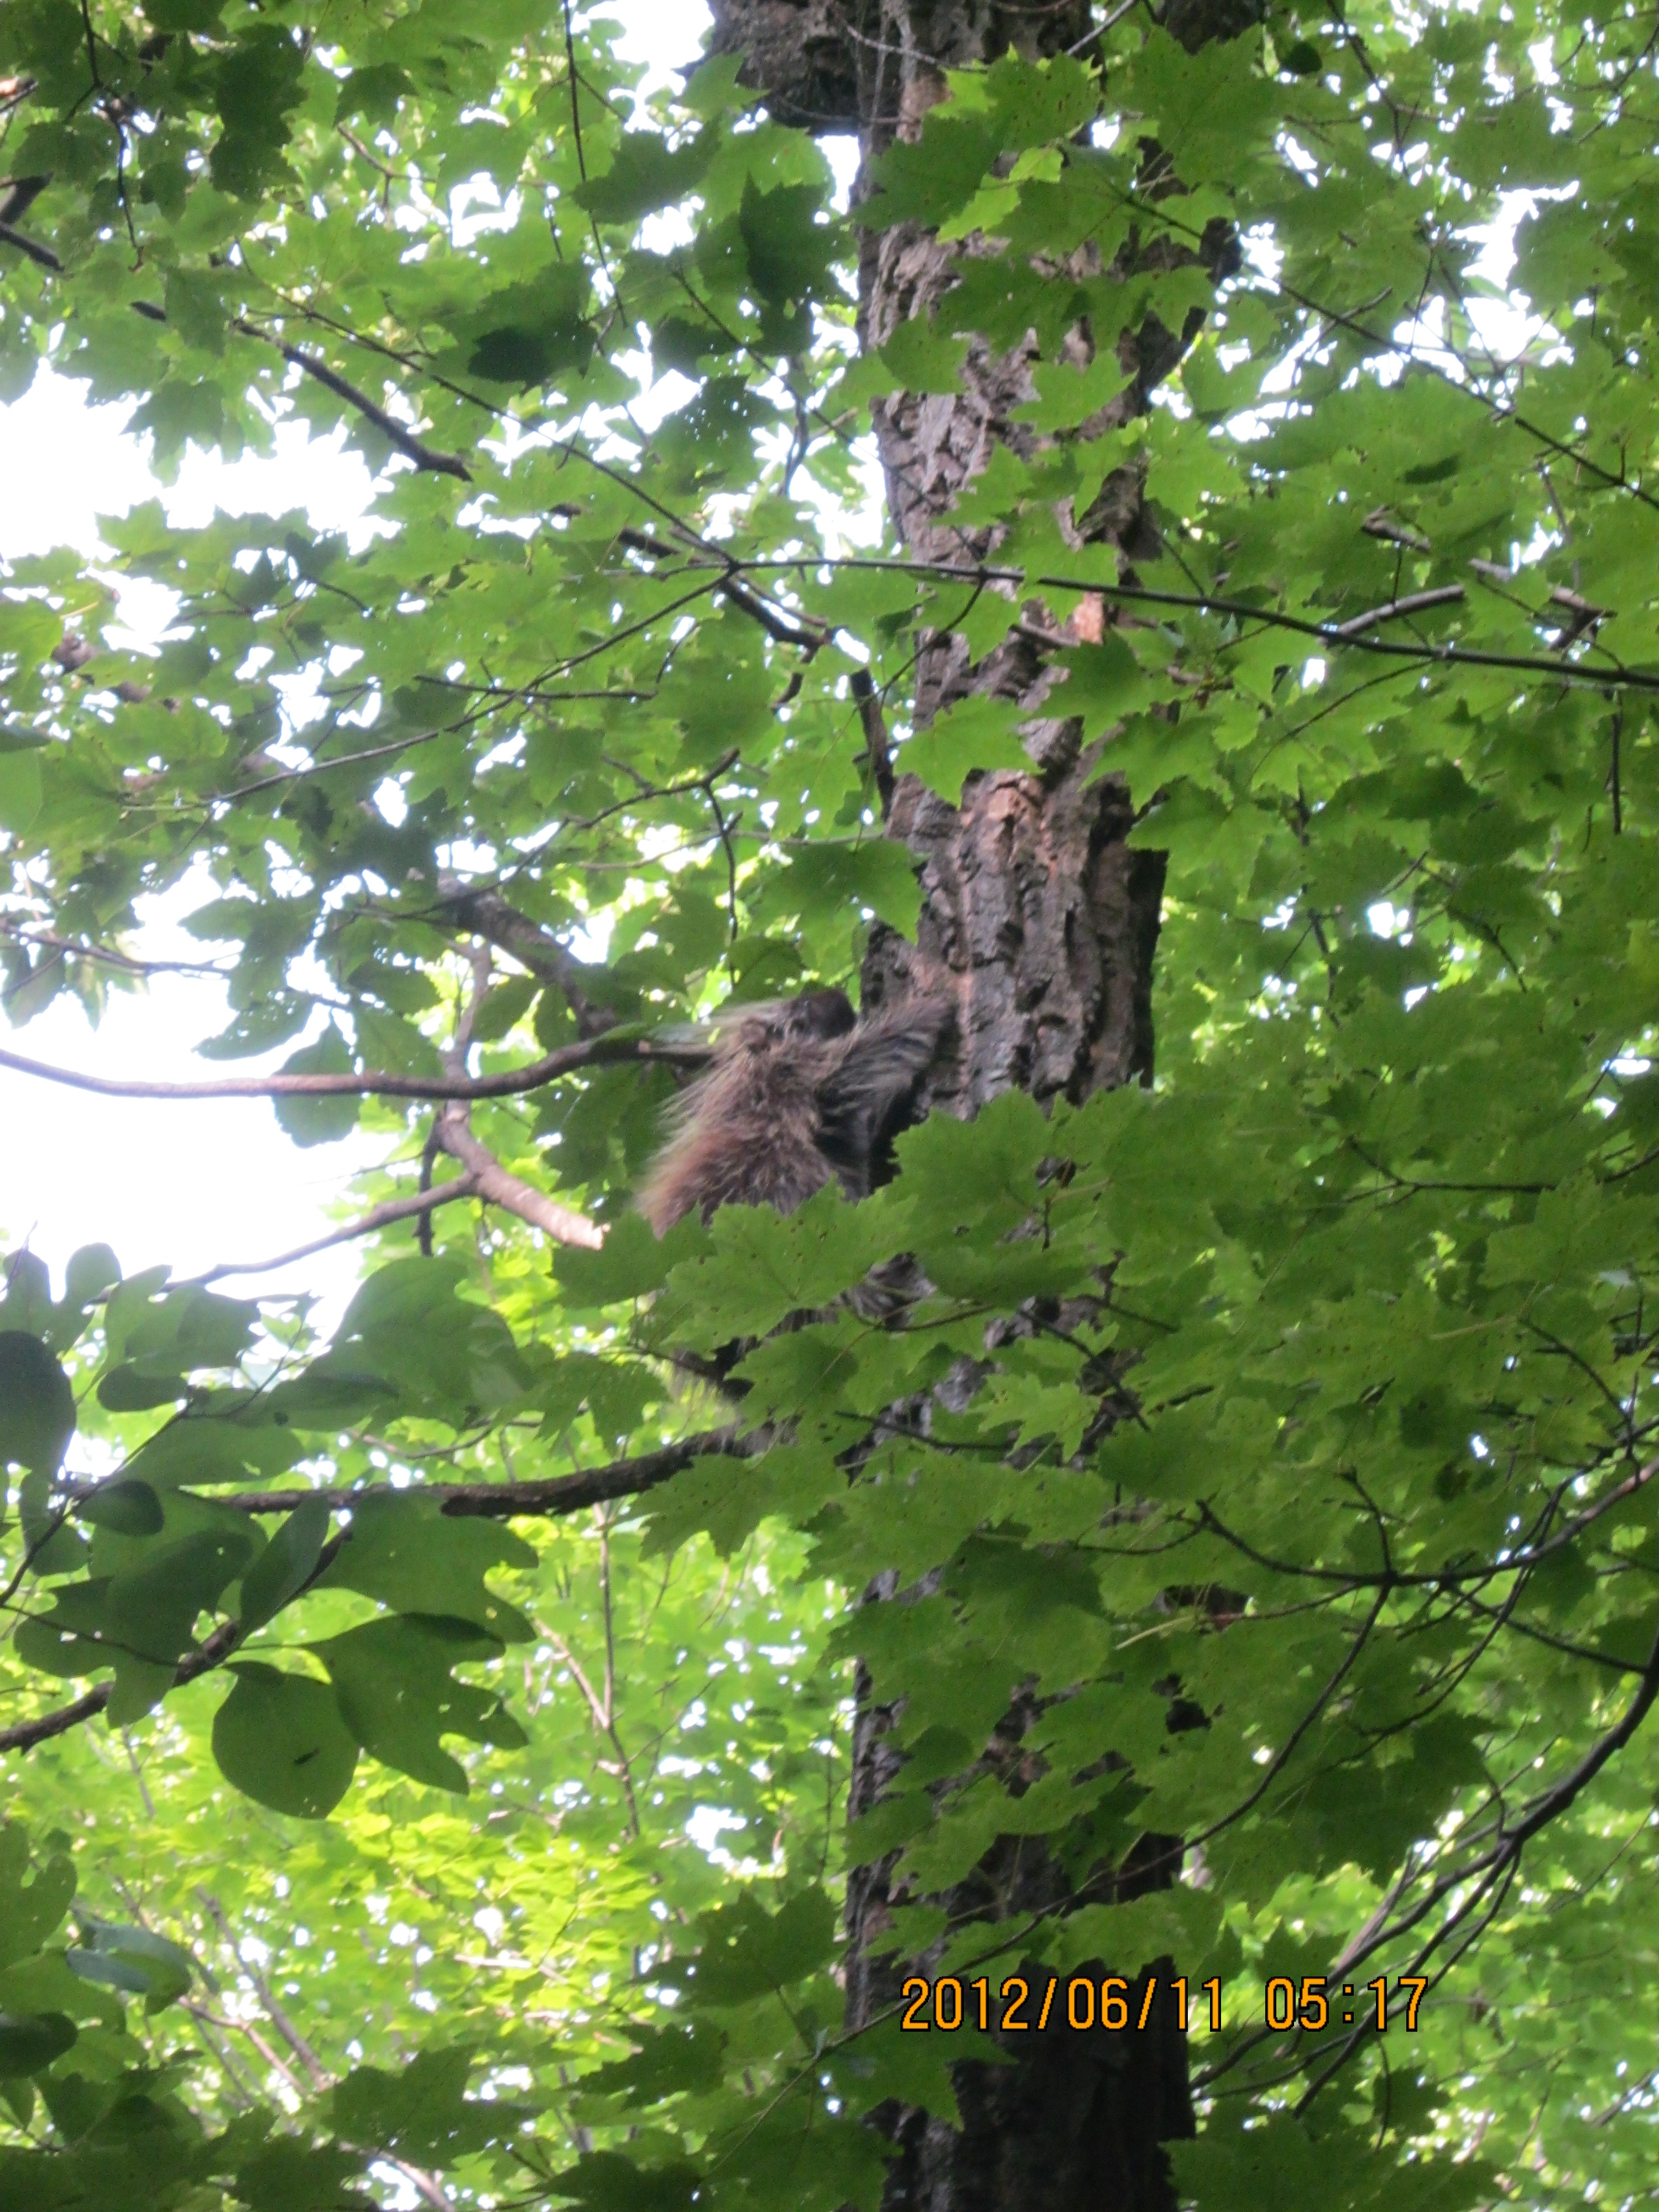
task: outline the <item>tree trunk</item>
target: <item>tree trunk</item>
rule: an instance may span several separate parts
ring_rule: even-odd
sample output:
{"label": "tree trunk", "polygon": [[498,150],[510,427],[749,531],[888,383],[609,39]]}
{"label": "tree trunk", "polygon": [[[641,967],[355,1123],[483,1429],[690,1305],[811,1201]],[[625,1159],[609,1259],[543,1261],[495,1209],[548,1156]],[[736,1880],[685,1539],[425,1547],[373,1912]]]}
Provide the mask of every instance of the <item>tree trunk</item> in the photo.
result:
{"label": "tree trunk", "polygon": [[[918,640],[916,723],[969,693],[995,693],[1029,710],[1030,770],[975,775],[954,808],[905,774],[894,785],[887,828],[917,855],[924,896],[915,946],[878,927],[864,969],[866,1006],[919,991],[953,999],[958,1014],[954,1055],[929,1079],[929,1105],[963,1116],[1011,1087],[1076,1102],[1101,1089],[1152,1076],[1151,981],[1164,872],[1160,858],[1127,845],[1133,807],[1121,778],[1103,775],[1075,723],[1046,717],[1045,614],[1016,629],[1021,610],[1010,603],[1008,637],[977,665],[949,632]],[[1176,2203],[1161,2144],[1193,2131],[1185,2044],[1170,2000],[1168,1962],[1159,1961],[1159,1986],[1145,2033],[1073,2032],[1056,2011],[1046,2033],[999,2035],[1008,2065],[964,2062],[954,2070],[961,2128],[915,2108],[889,2106],[876,2116],[897,2148],[883,2200],[886,2212],[1170,2212]],[[1086,50],[1093,17],[1086,0],[1039,0],[1027,6],[956,0],[713,0],[714,51],[736,53],[777,118],[819,132],[857,132],[864,157],[854,202],[866,195],[872,161],[896,137],[913,138],[946,88],[943,71],[1018,52],[1031,58]],[[1012,411],[1033,396],[1034,342],[1001,355],[970,343],[960,389],[949,395],[891,394],[872,408],[893,524],[915,558],[974,568],[993,542],[951,521],[957,495],[1001,443],[1030,451],[1036,437]],[[912,223],[866,232],[860,266],[860,341],[871,349],[945,297],[964,250]],[[1038,1839],[1006,1838],[944,1904],[951,1920],[1013,1921],[1083,1902],[1058,1860]],[[893,2004],[908,1966],[881,1950],[893,1897],[891,1858],[852,1871],[848,1883],[848,2022],[856,2027]],[[1154,319],[1119,344],[1132,385],[1092,427],[1097,434],[1121,424],[1179,359],[1196,325],[1175,337]],[[854,1816],[873,1804],[897,1772],[890,1709],[874,1706],[861,1681],[850,1806]],[[1125,563],[1146,548],[1139,477],[1116,470],[1075,532],[1079,542],[1114,543]],[[1168,0],[1168,26],[1189,50],[1258,18],[1255,0]],[[1170,1881],[1178,1855],[1156,1838],[1152,1875],[1091,1881],[1091,1904]],[[986,1755],[1018,1790],[1021,1692],[1011,1682],[1011,1713]],[[1098,638],[1104,610],[1086,601],[1073,634]],[[1206,236],[1200,258],[1218,266],[1232,250],[1230,239]],[[1077,1961],[1073,1973],[1130,1973],[1134,1962]],[[871,1597],[903,1601],[887,1577]],[[1024,1970],[1040,1990],[1050,1970]],[[1131,1999],[1138,2019],[1145,1966]]]}

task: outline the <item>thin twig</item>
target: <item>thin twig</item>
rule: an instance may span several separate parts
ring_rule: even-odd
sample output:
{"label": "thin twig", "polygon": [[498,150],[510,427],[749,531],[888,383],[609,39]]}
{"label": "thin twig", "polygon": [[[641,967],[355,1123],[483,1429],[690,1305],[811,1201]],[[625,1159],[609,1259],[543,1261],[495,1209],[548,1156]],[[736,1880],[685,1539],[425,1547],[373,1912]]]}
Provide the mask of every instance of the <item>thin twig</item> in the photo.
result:
{"label": "thin twig", "polygon": [[[27,1751],[93,1718],[106,1706],[114,1687],[113,1682],[99,1685],[72,1704],[0,1730],[0,1752]],[[178,1662],[173,1686],[179,1687],[217,1668],[234,1648],[237,1636],[236,1624],[226,1623],[212,1633],[197,1652],[188,1654]]]}
{"label": "thin twig", "polygon": [[[265,331],[244,317],[232,318],[232,327],[241,334],[273,346],[287,361],[362,413],[419,471],[442,473],[470,483],[471,474],[459,457],[438,452],[416,437],[386,410],[318,357]],[[163,310],[147,301],[134,301],[134,310],[148,320],[165,324],[167,319]]]}
{"label": "thin twig", "polygon": [[1344,636],[1337,625],[1298,617],[1277,609],[1209,592],[1181,593],[1101,579],[1032,573],[1024,568],[987,563],[975,565],[872,556],[797,556],[744,561],[740,565],[746,574],[771,569],[852,569],[913,574],[971,583],[982,587],[1006,582],[1029,589],[1091,592],[1125,604],[1158,605],[1231,617],[1347,649],[1412,661],[1425,666],[1475,666],[1500,668],[1617,689],[1659,693],[1659,673],[1627,669],[1619,663],[1607,669],[1532,655],[1500,653],[1452,645],[1386,640],[1366,635]]}
{"label": "thin twig", "polygon": [[1436,606],[1462,602],[1467,595],[1462,584],[1454,584],[1400,598],[1336,626],[1329,634],[1335,639],[1348,641],[1387,621],[1412,615]]}
{"label": "thin twig", "polygon": [[257,1263],[222,1263],[175,1287],[204,1287],[226,1276],[270,1273],[323,1250],[377,1231],[404,1218],[428,1216],[436,1207],[477,1194],[480,1187],[472,1176],[465,1174],[447,1184],[378,1205],[363,1215],[319,1238]]}

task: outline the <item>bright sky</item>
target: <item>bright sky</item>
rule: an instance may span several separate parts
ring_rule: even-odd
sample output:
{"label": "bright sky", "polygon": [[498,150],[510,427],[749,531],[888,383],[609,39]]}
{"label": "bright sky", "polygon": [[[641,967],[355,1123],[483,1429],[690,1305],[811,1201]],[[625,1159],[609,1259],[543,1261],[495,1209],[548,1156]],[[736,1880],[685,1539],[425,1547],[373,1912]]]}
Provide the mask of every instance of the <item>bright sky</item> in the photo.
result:
{"label": "bright sky", "polygon": [[[381,1141],[361,1139],[300,1151],[281,1133],[268,1102],[112,1103],[0,1069],[0,1249],[26,1238],[60,1281],[64,1261],[82,1243],[110,1243],[128,1274],[163,1261],[183,1277],[224,1262],[256,1261],[299,1245],[333,1226],[348,1176],[380,1155]],[[124,434],[124,409],[85,405],[84,389],[42,370],[27,396],[0,413],[6,499],[0,506],[0,561],[67,544],[95,553],[100,514],[118,514],[159,493],[173,522],[199,526],[214,511],[280,513],[303,505],[319,528],[341,528],[364,512],[371,486],[364,462],[331,441],[308,442],[301,425],[279,428],[276,456],[226,465],[191,451],[173,488],[156,484],[139,441]],[[196,1061],[191,1047],[228,1018],[221,988],[200,978],[160,976],[141,994],[117,994],[94,1031],[75,1001],[63,996],[20,1032],[0,1026],[0,1044],[40,1060],[106,1074],[174,1079],[276,1066],[288,1052],[231,1064]],[[700,0],[621,0],[611,11],[629,27],[622,53],[650,64],[653,77],[695,58],[709,19]],[[357,1256],[346,1246],[278,1276],[258,1278],[259,1289],[316,1290],[336,1311],[354,1282]],[[200,959],[204,948],[179,931],[172,914],[153,917],[152,956]],[[252,1291],[252,1278],[223,1282],[228,1294]]]}

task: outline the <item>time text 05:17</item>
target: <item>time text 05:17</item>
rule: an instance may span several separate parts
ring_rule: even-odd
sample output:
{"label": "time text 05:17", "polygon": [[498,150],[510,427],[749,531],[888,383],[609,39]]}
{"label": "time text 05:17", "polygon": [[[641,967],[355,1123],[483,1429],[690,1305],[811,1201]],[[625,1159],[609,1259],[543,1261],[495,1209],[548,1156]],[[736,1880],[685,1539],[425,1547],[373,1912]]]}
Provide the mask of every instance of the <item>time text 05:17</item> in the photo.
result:
{"label": "time text 05:17", "polygon": [[1380,2033],[1401,2024],[1408,2033],[1417,2032],[1419,2008],[1429,1984],[1426,1976],[1401,1975],[1392,1984],[1385,1975],[1364,1984],[1336,1983],[1326,1976],[1304,1977],[1298,1984],[1282,1975],[1267,1979],[1264,1991],[1266,2026],[1271,2030],[1285,2031],[1296,2027],[1316,2033],[1331,2026],[1372,2025]]}

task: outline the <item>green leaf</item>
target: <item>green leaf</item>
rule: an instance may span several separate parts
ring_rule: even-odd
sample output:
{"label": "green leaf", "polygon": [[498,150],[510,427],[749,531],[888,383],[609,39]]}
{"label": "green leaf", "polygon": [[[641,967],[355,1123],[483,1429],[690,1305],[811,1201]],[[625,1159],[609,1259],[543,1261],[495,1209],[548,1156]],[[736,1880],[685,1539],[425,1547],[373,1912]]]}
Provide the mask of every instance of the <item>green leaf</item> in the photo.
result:
{"label": "green leaf", "polygon": [[324,1586],[352,1589],[402,1613],[449,1617],[503,1642],[529,1641],[534,1632],[520,1611],[487,1589],[483,1577],[497,1566],[528,1567],[535,1563],[535,1553],[510,1531],[489,1520],[446,1516],[435,1504],[415,1492],[387,1493],[363,1497],[354,1508],[349,1539],[320,1578]]}
{"label": "green leaf", "polygon": [[443,1616],[399,1614],[371,1622],[312,1648],[329,1668],[345,1723],[365,1751],[416,1780],[465,1795],[469,1786],[465,1768],[440,1746],[442,1735],[459,1735],[470,1741],[521,1748],[527,1740],[495,1694],[455,1680],[451,1671],[459,1663],[500,1656],[502,1645],[467,1621]]}
{"label": "green leaf", "polygon": [[443,2164],[516,2133],[526,2117],[526,2107],[516,2100],[468,2098],[465,2092],[475,2055],[465,2045],[434,2045],[414,2053],[395,2073],[363,2066],[354,2069],[331,2091],[328,2107],[334,2125],[348,2139],[368,2141],[422,2165]]}
{"label": "green leaf", "polygon": [[61,1366],[37,1337],[15,1329],[0,1330],[0,1464],[10,1462],[49,1475],[58,1470],[76,1425],[73,1390]]}
{"label": "green leaf", "polygon": [[343,1797],[356,1769],[359,1747],[343,1720],[331,1687],[314,1678],[275,1668],[263,1662],[233,1662],[234,1686],[215,1717],[211,1735],[215,1759],[225,1778],[245,1794],[276,1811],[309,1820],[323,1820]]}
{"label": "green leaf", "polygon": [[672,148],[655,135],[630,133],[621,142],[617,157],[608,169],[581,182],[572,197],[600,222],[632,225],[644,215],[680,201],[695,189],[707,171],[714,148],[710,134],[699,134]]}
{"label": "green leaf", "polygon": [[213,183],[219,190],[245,201],[256,199],[284,174],[282,156],[289,138],[288,112],[299,104],[304,53],[292,33],[280,26],[264,23],[245,32],[219,61],[215,74],[218,110],[225,125],[214,147],[210,165]]}
{"label": "green leaf", "polygon": [[144,1536],[159,1533],[164,1524],[163,1509],[156,1493],[147,1482],[127,1478],[100,1484],[89,1496],[77,1501],[76,1517],[93,1525],[106,1528],[123,1535]]}
{"label": "green leaf", "polygon": [[395,120],[401,100],[415,96],[415,86],[404,70],[393,64],[383,63],[351,69],[341,84],[335,110],[336,124],[348,122],[360,117],[372,125],[390,125]]}
{"label": "green leaf", "polygon": [[473,341],[466,365],[469,374],[521,389],[544,384],[562,371],[584,369],[593,351],[593,332],[587,319],[588,288],[585,272],[574,265],[556,263],[544,269],[534,280],[489,295],[469,319]]}
{"label": "green leaf", "polygon": [[186,1993],[195,1979],[195,1966],[189,1953],[170,1939],[143,1927],[89,1920],[84,1924],[82,1944],[64,1954],[72,1970],[82,1978],[144,1994],[146,2012],[155,2014]]}
{"label": "green leaf", "polygon": [[59,2012],[20,2018],[0,2012],[0,2078],[13,2079],[42,2073],[76,2044],[79,2033],[73,2021]]}
{"label": "green leaf", "polygon": [[0,751],[0,829],[17,837],[29,830],[41,811],[45,795],[40,761],[33,750]]}
{"label": "green leaf", "polygon": [[331,1511],[323,1499],[304,1501],[286,1517],[241,1578],[240,1625],[245,1636],[276,1617],[307,1584],[315,1571],[330,1528]]}
{"label": "green leaf", "polygon": [[799,902],[803,918],[817,924],[852,905],[860,918],[878,918],[907,936],[914,933],[921,902],[914,861],[908,854],[890,841],[872,838],[867,842],[845,846],[811,846],[797,849],[791,856],[788,888]]}
{"label": "green leaf", "polygon": [[[356,1126],[362,1100],[355,1094],[289,1095],[277,1097],[273,1102],[277,1122],[295,1142],[302,1146],[339,1141]],[[337,1028],[331,1023],[314,1043],[294,1054],[283,1064],[282,1073],[301,1075],[340,1075],[353,1073],[354,1059]]]}
{"label": "green leaf", "polygon": [[905,743],[900,754],[903,768],[952,805],[958,804],[968,779],[977,773],[998,769],[1030,770],[1031,763],[1016,726],[1024,718],[1013,702],[981,696],[968,697],[951,707]]}
{"label": "green leaf", "polygon": [[692,1988],[698,2005],[732,2005],[750,1996],[781,1990],[829,1964],[835,1953],[837,1916],[833,1903],[822,1890],[808,1887],[770,1914],[751,1897],[744,1896],[702,1915],[698,1924],[702,1942],[692,1972]]}
{"label": "green leaf", "polygon": [[76,1884],[73,1862],[61,1850],[38,1864],[32,1859],[27,1832],[15,1820],[0,1826],[0,1972],[37,1949],[58,1926],[74,1898]]}
{"label": "green leaf", "polygon": [[200,1528],[176,1540],[144,1547],[111,1578],[106,1599],[106,1626],[110,1638],[135,1656],[159,1667],[174,1662],[191,1645],[198,1614],[214,1608],[225,1589],[239,1577],[258,1548],[258,1535],[237,1516],[225,1514],[219,1525]]}

